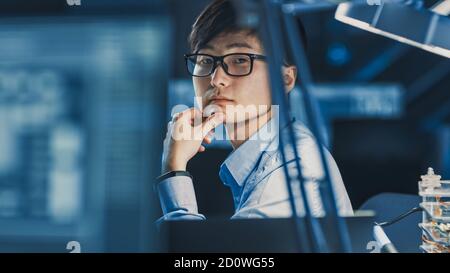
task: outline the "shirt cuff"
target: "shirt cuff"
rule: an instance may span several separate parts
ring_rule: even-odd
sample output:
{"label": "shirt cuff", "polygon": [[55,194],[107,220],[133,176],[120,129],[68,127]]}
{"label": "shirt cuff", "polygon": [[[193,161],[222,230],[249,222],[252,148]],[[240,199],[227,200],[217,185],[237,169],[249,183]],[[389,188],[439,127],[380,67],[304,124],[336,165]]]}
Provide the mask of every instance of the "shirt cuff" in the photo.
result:
{"label": "shirt cuff", "polygon": [[173,176],[162,181],[158,183],[157,188],[163,214],[166,214],[178,210],[184,210],[190,213],[198,213],[197,203],[194,189],[193,184],[191,177],[187,176]]}

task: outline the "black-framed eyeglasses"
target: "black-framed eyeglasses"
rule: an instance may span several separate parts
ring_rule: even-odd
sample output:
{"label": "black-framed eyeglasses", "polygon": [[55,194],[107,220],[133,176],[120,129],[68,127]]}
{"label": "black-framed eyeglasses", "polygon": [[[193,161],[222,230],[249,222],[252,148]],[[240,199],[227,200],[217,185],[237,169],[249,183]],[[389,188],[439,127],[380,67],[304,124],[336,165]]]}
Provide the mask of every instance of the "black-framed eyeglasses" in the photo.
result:
{"label": "black-framed eyeglasses", "polygon": [[231,76],[246,76],[252,73],[253,67],[253,63],[255,59],[261,60],[265,60],[266,56],[261,55],[257,54],[243,53],[233,53],[220,56],[215,56],[207,54],[187,54],[184,56],[185,58],[187,69],[190,75],[197,77],[206,77],[211,75],[215,70],[220,63],[225,73]]}

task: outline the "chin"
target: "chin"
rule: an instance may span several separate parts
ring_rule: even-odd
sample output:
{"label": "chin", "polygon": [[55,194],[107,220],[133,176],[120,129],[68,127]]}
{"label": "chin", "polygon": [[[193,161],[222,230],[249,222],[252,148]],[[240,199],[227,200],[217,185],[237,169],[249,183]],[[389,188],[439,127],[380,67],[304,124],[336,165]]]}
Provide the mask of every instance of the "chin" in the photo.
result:
{"label": "chin", "polygon": [[258,115],[253,115],[247,116],[243,114],[234,112],[226,112],[226,123],[231,124],[237,124],[245,122],[250,120],[254,120],[258,118]]}
{"label": "chin", "polygon": [[210,105],[205,106],[203,110],[203,115],[204,117],[208,117],[215,113],[220,112],[225,113],[225,107],[221,106],[222,105],[212,104],[208,104]]}

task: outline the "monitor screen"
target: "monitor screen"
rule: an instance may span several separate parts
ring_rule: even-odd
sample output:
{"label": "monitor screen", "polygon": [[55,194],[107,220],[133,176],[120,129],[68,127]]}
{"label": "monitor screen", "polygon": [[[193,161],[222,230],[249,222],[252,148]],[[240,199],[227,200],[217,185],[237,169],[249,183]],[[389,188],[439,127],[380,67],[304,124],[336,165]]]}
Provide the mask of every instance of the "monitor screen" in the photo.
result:
{"label": "monitor screen", "polygon": [[157,202],[152,191],[151,179],[158,175],[164,124],[167,86],[170,60],[170,19],[161,13],[128,16],[123,14],[44,15],[32,14],[1,18],[0,32],[0,252],[68,252],[72,251],[93,252],[153,251],[151,227],[157,216]]}

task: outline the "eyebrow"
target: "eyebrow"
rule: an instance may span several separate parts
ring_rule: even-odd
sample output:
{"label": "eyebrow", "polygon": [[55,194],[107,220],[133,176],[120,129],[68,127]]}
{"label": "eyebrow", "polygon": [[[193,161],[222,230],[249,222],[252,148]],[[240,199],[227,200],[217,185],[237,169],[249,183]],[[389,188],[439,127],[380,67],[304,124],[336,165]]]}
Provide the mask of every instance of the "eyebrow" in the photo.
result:
{"label": "eyebrow", "polygon": [[247,43],[243,42],[240,42],[236,43],[228,44],[226,47],[227,49],[236,48],[236,47],[241,48],[246,48],[253,49],[253,47],[252,47]]}
{"label": "eyebrow", "polygon": [[[245,42],[234,42],[236,43],[232,43],[225,46],[227,48],[225,49],[238,48],[242,48],[255,49],[247,43]],[[205,45],[202,49],[208,49],[213,50],[214,48],[214,47],[208,44],[209,45]]]}

